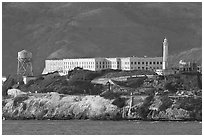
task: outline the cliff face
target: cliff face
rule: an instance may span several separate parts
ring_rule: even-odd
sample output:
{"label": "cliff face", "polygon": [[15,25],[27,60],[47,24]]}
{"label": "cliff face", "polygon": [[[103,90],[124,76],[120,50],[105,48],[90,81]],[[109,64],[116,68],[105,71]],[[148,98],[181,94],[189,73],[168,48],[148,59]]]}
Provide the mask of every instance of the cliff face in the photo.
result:
{"label": "cliff face", "polygon": [[110,119],[117,118],[119,110],[116,106],[111,104],[112,101],[110,100],[105,99],[99,96],[67,96],[61,95],[57,93],[52,93],[54,94],[45,94],[32,96],[24,95],[20,95],[8,101],[3,108],[3,115],[5,118],[18,119],[88,119]]}
{"label": "cliff face", "polygon": [[[131,119],[157,120],[202,120],[202,98],[185,98],[173,99],[166,96],[137,96],[133,98],[133,101],[131,101],[129,97],[122,98],[108,99],[98,96],[93,96],[91,95],[87,96],[83,96],[67,95],[54,93],[46,94],[34,94],[30,95],[26,94],[17,96],[13,98],[4,99],[2,103],[3,109],[3,117],[7,119],[98,119],[102,120]],[[132,108],[129,114],[130,101],[132,104]]]}

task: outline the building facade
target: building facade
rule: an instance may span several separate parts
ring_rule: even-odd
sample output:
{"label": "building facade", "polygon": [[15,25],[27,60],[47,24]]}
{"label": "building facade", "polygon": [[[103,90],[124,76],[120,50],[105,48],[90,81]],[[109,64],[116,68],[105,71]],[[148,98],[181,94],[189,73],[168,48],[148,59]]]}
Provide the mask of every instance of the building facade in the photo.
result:
{"label": "building facade", "polygon": [[162,70],[160,71],[167,69],[168,55],[168,42],[166,38],[165,38],[163,42],[163,57],[134,57],[136,56],[128,57],[124,57],[108,58],[104,57],[90,58],[79,58],[71,59],[51,60],[46,60],[45,63],[45,67],[43,73],[44,74],[56,71],[59,71],[62,75],[66,75],[71,70],[72,70],[77,67],[93,71],[96,71],[106,69],[112,69],[131,70],[153,70],[151,71]]}
{"label": "building facade", "polygon": [[78,67],[89,70],[94,71],[102,70],[107,69],[112,69],[131,70],[151,70],[162,69],[162,57],[117,57],[115,58],[80,58],[72,59],[52,60],[46,60],[45,63],[45,68],[43,72],[43,74],[49,73],[51,72],[58,71],[63,75],[69,74],[68,73],[69,71],[74,69],[74,68]]}
{"label": "building facade", "polygon": [[199,69],[197,63],[193,62],[184,62],[181,60],[180,59],[179,66],[179,71],[184,72],[197,72],[198,71],[199,73]]}
{"label": "building facade", "polygon": [[45,60],[45,67],[42,73],[43,74],[50,73],[51,72],[58,71],[62,73],[64,69],[64,67],[63,60],[59,60],[55,59],[56,60]]}

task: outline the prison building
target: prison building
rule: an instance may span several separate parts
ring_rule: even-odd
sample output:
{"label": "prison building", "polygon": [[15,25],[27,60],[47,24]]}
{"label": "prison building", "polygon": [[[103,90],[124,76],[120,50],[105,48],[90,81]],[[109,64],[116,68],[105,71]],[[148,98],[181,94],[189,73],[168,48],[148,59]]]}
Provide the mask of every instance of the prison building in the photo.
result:
{"label": "prison building", "polygon": [[151,57],[153,58],[145,57],[125,57],[107,58],[99,57],[97,58],[78,58],[72,59],[52,60],[46,60],[45,63],[45,70],[44,68],[43,74],[45,74],[51,72],[58,71],[62,73],[64,75],[68,74],[69,71],[74,69],[74,68],[78,67],[89,70],[94,71],[102,70],[107,69],[113,69],[132,70],[151,70],[162,69],[162,57]]}

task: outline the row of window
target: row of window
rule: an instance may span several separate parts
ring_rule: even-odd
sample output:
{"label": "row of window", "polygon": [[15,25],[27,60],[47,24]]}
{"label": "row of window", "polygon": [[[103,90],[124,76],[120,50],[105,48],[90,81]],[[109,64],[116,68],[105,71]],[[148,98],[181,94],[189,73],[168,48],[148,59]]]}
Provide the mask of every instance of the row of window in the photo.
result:
{"label": "row of window", "polygon": [[94,62],[63,62],[66,64],[70,65],[77,64],[75,65],[82,64],[87,64],[85,65],[90,64],[94,64]]}
{"label": "row of window", "polygon": [[67,65],[67,66],[64,67],[67,68],[73,68],[77,67],[88,68],[95,68],[95,66],[93,65],[82,65],[84,66],[80,65],[73,65],[75,66],[71,65]]}
{"label": "row of window", "polygon": [[104,64],[102,65],[106,64],[110,64],[110,62],[96,62],[96,65],[101,64],[99,65]]}
{"label": "row of window", "polygon": [[141,70],[139,69],[146,70],[144,69],[148,70],[157,69],[162,69],[162,67],[148,67],[150,68],[146,67],[131,67],[131,69],[137,69]]}
{"label": "row of window", "polygon": [[[93,65],[76,65],[78,66],[74,65],[75,66],[71,65],[65,65],[65,68],[70,68],[77,67],[90,68],[94,68],[95,66]],[[111,65],[97,65],[96,64],[96,68],[111,68]],[[116,65],[113,65],[112,68],[116,68]],[[56,68],[55,66],[54,68]],[[119,67],[119,66],[118,65],[118,67]]]}
{"label": "row of window", "polygon": [[119,62],[108,62],[104,61],[106,62],[96,62],[96,66],[97,65],[101,64],[99,65],[104,64],[102,65],[108,64],[108,65],[112,63],[113,64],[117,64],[118,63],[119,65]]}
{"label": "row of window", "polygon": [[[142,70],[149,70],[162,69],[162,67],[131,67],[131,71],[132,70],[134,69],[137,70],[135,69]],[[124,69],[129,70],[130,68],[130,67],[124,67]]]}
{"label": "row of window", "polygon": [[[131,65],[135,64],[136,66],[136,64],[140,65],[140,64],[144,65],[144,64],[148,65],[148,64],[152,65],[153,63],[153,65],[158,64],[156,65],[161,64],[162,64],[161,60],[159,63],[159,61],[155,62],[156,61],[152,62],[125,62],[126,65],[130,63],[131,63]],[[83,65],[94,64],[94,62],[65,62],[64,61],[65,65],[75,65],[73,64],[78,65],[82,64]],[[101,66],[102,64],[105,65],[105,64],[108,65],[112,63],[110,62],[96,62],[96,65],[100,64]],[[48,65],[53,66],[58,66],[63,64],[60,63],[51,63]],[[113,64],[116,64],[116,62],[113,62]],[[118,64],[120,63],[118,62],[117,62]]]}
{"label": "row of window", "polygon": [[96,65],[96,68],[111,68],[111,66],[109,65]]}
{"label": "row of window", "polygon": [[[131,65],[136,64],[134,65],[139,64],[137,65],[143,64],[144,66],[144,64],[148,65],[148,64],[152,65],[153,63],[153,65],[158,64],[156,65],[161,64],[162,64],[162,61],[156,61],[158,62],[155,61],[153,62],[131,62]],[[125,62],[125,64],[129,64],[129,62]]]}

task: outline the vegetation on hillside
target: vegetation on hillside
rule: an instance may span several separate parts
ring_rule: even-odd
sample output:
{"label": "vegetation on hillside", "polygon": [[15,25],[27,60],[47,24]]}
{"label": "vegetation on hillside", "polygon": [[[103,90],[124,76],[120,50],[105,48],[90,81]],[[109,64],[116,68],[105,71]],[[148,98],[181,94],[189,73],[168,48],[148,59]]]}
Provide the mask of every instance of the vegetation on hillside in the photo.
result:
{"label": "vegetation on hillside", "polygon": [[[156,76],[149,78],[145,76],[143,77],[130,78],[125,81],[118,81],[112,80],[113,83],[109,85],[94,84],[90,81],[95,78],[102,77],[105,75],[110,75],[114,74],[116,70],[111,70],[95,72],[79,69],[75,69],[66,76],[59,76],[57,72],[40,76],[36,80],[32,80],[25,84],[16,85],[13,78],[11,77],[4,83],[4,87],[12,88],[15,87],[29,94],[21,93],[19,91],[19,95],[15,95],[13,98],[4,96],[2,103],[4,110],[4,116],[8,118],[17,119],[26,118],[33,119],[42,119],[46,118],[57,119],[72,119],[70,118],[84,119],[88,118],[93,119],[110,119],[121,118],[123,112],[127,115],[131,96],[133,96],[133,108],[131,108],[132,117],[135,118],[147,120],[155,119],[156,120],[161,119],[174,120],[179,119],[198,120],[202,120],[202,107],[201,90],[202,86],[200,85],[201,81],[201,74],[197,73],[193,74],[186,73],[166,76]],[[89,111],[85,109],[91,108],[95,109],[96,106],[89,106],[81,107],[82,104],[92,105],[96,102],[100,104],[103,99],[104,103],[108,101],[107,107],[111,106],[115,108],[117,114],[110,109],[107,114],[102,112],[104,105],[101,106],[101,112],[97,111],[97,115],[91,110]],[[71,99],[71,97],[77,98],[78,96],[79,102],[81,97],[88,97],[92,94],[91,100],[84,100],[76,106],[73,106],[76,110],[69,108],[71,100],[66,100],[67,98]],[[53,103],[59,108],[55,114],[53,111],[53,107],[49,102]],[[36,113],[31,113],[28,108],[36,109]],[[179,94],[186,95],[181,98],[177,98]],[[123,75],[122,70],[118,70],[122,76]],[[34,94],[36,91],[43,94]],[[98,97],[99,101],[95,100],[95,97]],[[87,111],[94,114],[90,115]],[[191,96],[187,96],[190,92]],[[67,111],[64,112],[65,107]],[[193,96],[191,95],[199,95],[197,96]],[[9,107],[11,105],[14,107]],[[64,104],[64,106],[60,105]]]}

